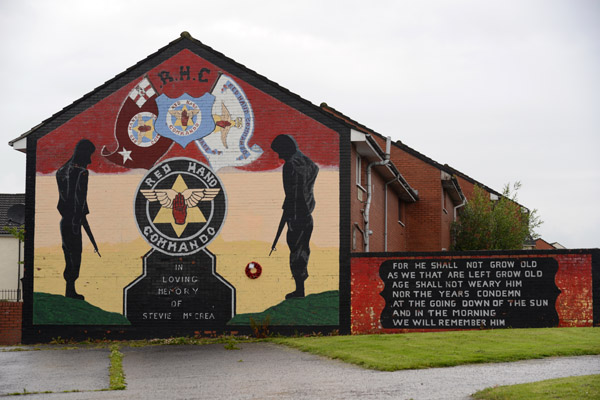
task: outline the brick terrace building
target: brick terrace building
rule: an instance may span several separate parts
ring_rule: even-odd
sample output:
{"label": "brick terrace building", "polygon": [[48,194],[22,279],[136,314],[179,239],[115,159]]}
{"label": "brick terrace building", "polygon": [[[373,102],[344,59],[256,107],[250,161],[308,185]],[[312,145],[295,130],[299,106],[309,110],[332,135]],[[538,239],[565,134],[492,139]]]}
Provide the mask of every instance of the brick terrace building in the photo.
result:
{"label": "brick terrace building", "polygon": [[[72,336],[143,337],[180,334],[212,334],[223,331],[249,332],[252,321],[268,320],[271,327],[282,332],[329,330],[351,331],[351,310],[380,291],[382,282],[373,278],[377,270],[363,262],[354,271],[351,260],[359,254],[391,254],[382,252],[434,252],[430,257],[438,257],[451,246],[450,225],[478,182],[446,165],[441,164],[399,142],[393,142],[326,105],[317,106],[185,34],[11,142],[12,147],[27,154],[26,231],[23,324],[26,341]],[[482,185],[493,197],[500,194]],[[368,330],[377,329],[370,320]],[[372,268],[359,274],[360,268]]]}

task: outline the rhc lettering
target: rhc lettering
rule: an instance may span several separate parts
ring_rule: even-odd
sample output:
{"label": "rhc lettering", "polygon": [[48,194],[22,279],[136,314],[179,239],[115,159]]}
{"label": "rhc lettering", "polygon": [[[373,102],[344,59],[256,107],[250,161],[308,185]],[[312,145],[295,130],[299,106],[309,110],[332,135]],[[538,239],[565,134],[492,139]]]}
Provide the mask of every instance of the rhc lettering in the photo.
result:
{"label": "rhc lettering", "polygon": [[157,75],[161,80],[162,85],[175,81],[183,81],[196,80],[200,82],[208,82],[208,79],[204,76],[211,73],[211,70],[207,68],[200,68],[197,72],[193,72],[195,75],[192,77],[192,71],[190,66],[180,66],[178,73],[178,78],[172,76],[177,76],[177,73],[171,71],[161,70]]}

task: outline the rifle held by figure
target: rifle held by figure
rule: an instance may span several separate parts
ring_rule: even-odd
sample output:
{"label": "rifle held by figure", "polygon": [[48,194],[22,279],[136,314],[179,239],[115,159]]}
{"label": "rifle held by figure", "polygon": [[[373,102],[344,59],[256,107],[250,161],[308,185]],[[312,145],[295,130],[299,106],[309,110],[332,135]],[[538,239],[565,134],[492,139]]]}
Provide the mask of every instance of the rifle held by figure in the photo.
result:
{"label": "rifle held by figure", "polygon": [[276,250],[276,246],[284,227],[286,223],[285,211],[284,211],[281,218],[277,232],[270,251],[269,256],[271,256],[272,252]]}
{"label": "rifle held by figure", "polygon": [[84,217],[82,221],[82,225],[90,240],[94,248],[94,252],[98,254],[99,258],[101,255],[98,249],[98,247],[95,240],[88,222],[86,218]]}

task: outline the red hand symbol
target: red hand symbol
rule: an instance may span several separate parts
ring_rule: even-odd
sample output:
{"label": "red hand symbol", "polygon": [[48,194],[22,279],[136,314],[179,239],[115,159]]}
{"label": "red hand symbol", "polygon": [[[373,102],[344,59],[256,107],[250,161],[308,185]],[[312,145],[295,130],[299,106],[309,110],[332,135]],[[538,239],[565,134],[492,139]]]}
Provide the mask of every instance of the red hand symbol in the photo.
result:
{"label": "red hand symbol", "polygon": [[173,216],[175,220],[175,223],[182,226],[185,222],[187,214],[187,208],[185,202],[184,196],[179,192],[175,197],[173,204]]}

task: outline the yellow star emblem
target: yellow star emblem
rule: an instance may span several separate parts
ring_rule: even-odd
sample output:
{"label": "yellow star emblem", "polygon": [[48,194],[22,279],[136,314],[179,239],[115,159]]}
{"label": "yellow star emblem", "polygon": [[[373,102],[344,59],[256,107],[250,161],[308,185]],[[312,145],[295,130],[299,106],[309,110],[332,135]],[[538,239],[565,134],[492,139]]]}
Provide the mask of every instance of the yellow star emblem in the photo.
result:
{"label": "yellow star emblem", "polygon": [[[188,109],[186,104],[182,109],[178,110],[169,110],[169,113],[176,117],[176,122],[172,125],[180,127],[185,131],[191,126],[194,126],[195,122],[194,121],[194,117],[199,114],[199,109]],[[197,117],[200,118],[200,116]]]}
{"label": "yellow star emblem", "polygon": [[[154,223],[170,223],[178,237],[181,237],[181,235],[189,223],[203,223],[207,221],[200,209],[197,207],[187,207],[187,215],[183,225],[176,224],[173,214],[172,209],[163,207],[162,206],[152,222]],[[176,192],[181,193],[189,188],[188,187],[181,175],[178,175],[172,187]]]}

